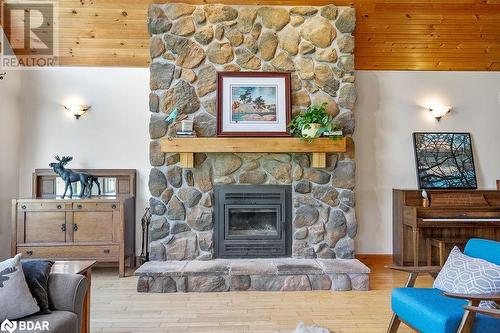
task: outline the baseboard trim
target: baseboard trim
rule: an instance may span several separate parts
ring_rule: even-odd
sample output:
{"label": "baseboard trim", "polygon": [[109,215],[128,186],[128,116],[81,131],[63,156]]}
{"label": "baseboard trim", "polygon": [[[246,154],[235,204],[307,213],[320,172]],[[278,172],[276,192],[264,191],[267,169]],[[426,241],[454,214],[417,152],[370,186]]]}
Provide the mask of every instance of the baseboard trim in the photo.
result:
{"label": "baseboard trim", "polygon": [[355,258],[366,264],[374,264],[385,265],[389,265],[393,263],[393,258],[392,254],[357,254],[356,253]]}

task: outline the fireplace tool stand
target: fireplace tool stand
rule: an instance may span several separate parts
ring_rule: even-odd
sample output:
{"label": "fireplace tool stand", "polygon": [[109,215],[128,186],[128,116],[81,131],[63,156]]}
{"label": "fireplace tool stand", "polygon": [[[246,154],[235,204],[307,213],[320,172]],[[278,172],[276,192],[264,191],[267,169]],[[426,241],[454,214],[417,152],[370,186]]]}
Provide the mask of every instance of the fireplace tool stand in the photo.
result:
{"label": "fireplace tool stand", "polygon": [[149,228],[151,221],[151,217],[152,217],[149,206],[147,207],[143,216],[141,220],[142,228],[142,242],[140,258],[140,263],[141,265],[148,261],[149,261]]}

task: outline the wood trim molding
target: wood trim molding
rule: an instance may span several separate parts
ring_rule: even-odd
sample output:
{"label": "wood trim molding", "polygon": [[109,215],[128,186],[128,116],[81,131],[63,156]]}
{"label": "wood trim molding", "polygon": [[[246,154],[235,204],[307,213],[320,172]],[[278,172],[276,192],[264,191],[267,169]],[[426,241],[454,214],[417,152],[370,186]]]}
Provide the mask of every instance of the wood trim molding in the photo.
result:
{"label": "wood trim molding", "polygon": [[390,254],[356,254],[355,257],[356,259],[361,260],[365,259],[380,262],[387,262],[389,266],[391,263],[392,265],[392,253]]}

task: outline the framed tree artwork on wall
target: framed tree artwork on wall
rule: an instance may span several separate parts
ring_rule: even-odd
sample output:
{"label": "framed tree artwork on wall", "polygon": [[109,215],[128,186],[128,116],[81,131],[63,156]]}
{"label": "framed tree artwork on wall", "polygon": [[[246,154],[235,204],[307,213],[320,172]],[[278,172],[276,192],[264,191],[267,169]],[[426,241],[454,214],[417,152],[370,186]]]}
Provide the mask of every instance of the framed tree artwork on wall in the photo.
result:
{"label": "framed tree artwork on wall", "polygon": [[421,189],[477,189],[477,184],[470,133],[428,133],[418,132],[413,134],[416,162],[418,182]]}
{"label": "framed tree artwork on wall", "polygon": [[290,136],[290,132],[287,126],[291,119],[290,80],[290,73],[261,72],[218,72],[217,97],[218,105],[217,136],[236,137],[265,137]]}

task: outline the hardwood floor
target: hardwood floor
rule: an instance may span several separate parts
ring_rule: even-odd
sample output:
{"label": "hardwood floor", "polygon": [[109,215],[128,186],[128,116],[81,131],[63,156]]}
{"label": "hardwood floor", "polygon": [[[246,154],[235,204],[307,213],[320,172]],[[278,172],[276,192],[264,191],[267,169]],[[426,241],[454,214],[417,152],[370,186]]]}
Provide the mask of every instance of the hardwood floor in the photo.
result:
{"label": "hardwood floor", "polygon": [[[117,278],[115,270],[100,268],[94,269],[92,284],[91,332],[207,332],[213,333],[226,332],[292,332],[299,321],[326,327],[336,333],[354,332],[358,333],[385,332],[390,318],[390,290],[401,285],[405,282],[406,274],[387,270],[383,266],[388,263],[385,257],[363,257],[359,258],[372,269],[371,280],[371,290],[367,292],[335,292],[323,291],[301,292],[242,292],[208,293],[144,294],[135,292],[137,277]],[[424,276],[417,279],[417,286],[427,287],[432,284],[431,278]],[[412,331],[402,324],[399,333]]]}

